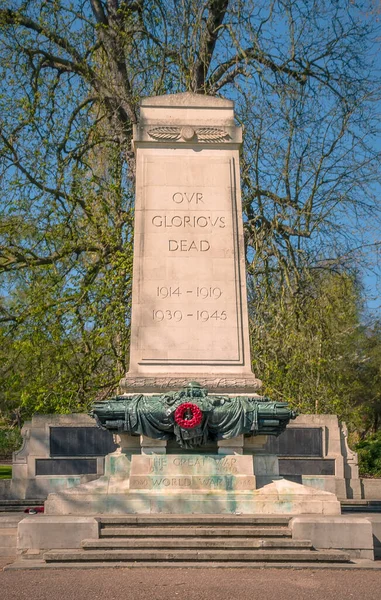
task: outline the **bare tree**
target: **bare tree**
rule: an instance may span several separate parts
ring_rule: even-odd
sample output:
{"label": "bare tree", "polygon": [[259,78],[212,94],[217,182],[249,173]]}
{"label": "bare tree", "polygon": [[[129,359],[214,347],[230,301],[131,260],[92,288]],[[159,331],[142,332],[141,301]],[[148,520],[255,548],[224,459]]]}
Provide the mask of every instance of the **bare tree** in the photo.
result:
{"label": "bare tree", "polygon": [[[370,15],[374,3],[349,0],[61,0],[0,0],[0,164],[2,215],[0,222],[0,271],[4,274],[0,321],[14,328],[26,323],[39,305],[64,321],[63,332],[75,321],[77,336],[85,336],[88,328],[112,327],[101,320],[105,305],[113,305],[115,329],[123,322],[127,333],[131,265],[134,161],[131,149],[132,125],[137,122],[140,97],[188,90],[199,94],[224,95],[236,101],[236,112],[245,129],[242,168],[246,236],[250,271],[260,287],[272,285],[273,278],[300,292],[300,274],[305,267],[332,268],[363,243],[369,219],[374,227],[380,218],[375,186],[378,177],[379,153],[374,141],[379,131],[379,89],[374,61],[377,44],[377,21]],[[121,370],[126,350],[115,330],[109,357],[117,356]],[[93,340],[85,352],[91,355],[97,345]]]}

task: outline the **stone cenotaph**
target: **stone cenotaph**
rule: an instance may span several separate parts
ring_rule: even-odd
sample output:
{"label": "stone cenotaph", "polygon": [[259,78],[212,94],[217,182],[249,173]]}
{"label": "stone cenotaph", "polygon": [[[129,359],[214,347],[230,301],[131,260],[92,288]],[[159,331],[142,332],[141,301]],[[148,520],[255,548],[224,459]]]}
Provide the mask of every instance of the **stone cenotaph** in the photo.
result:
{"label": "stone cenotaph", "polygon": [[97,480],[50,495],[44,506],[49,515],[149,513],[340,514],[340,505],[334,494],[290,482],[279,477],[277,457],[263,452],[265,435],[279,435],[295,415],[286,405],[258,396],[260,385],[251,370],[239,164],[239,154],[242,137],[241,128],[235,125],[233,102],[226,99],[186,93],[142,99],[140,121],[134,131],[134,146],[137,164],[130,367],[120,384],[121,395],[93,405],[92,413],[99,425],[114,432],[120,448],[105,458],[105,474]]}
{"label": "stone cenotaph", "polygon": [[142,99],[140,121],[134,132],[134,146],[137,166],[131,334],[130,369],[120,386],[124,392],[140,391],[145,393],[180,389],[194,379],[208,390],[233,393],[251,393],[261,387],[251,371],[248,326],[244,249],[239,164],[239,151],[242,139],[242,128],[235,126],[233,102],[225,99],[186,93]]}

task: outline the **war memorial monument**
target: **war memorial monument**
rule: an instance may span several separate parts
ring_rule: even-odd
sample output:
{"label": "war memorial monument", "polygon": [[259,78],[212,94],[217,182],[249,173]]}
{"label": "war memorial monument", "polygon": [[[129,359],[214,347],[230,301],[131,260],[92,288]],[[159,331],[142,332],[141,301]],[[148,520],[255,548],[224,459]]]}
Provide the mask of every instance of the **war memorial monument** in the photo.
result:
{"label": "war memorial monument", "polygon": [[259,453],[267,435],[279,435],[295,415],[286,404],[273,402],[258,395],[261,383],[251,371],[239,162],[242,131],[235,123],[233,101],[186,93],[142,99],[140,121],[133,133],[137,167],[130,363],[129,370],[120,383],[121,395],[93,405],[92,413],[99,425],[115,432],[120,450],[106,457],[105,475],[93,482],[50,495],[46,503],[47,514],[85,514],[148,513],[244,513],[304,513],[337,514],[341,509],[333,494],[289,482],[279,477],[277,457]]}
{"label": "war memorial monument", "polygon": [[[34,547],[48,561],[112,560],[177,559],[192,547],[195,560],[259,560],[255,548],[286,548],[301,551],[287,560],[331,560],[349,560],[343,549],[354,548],[366,559],[373,553],[371,524],[362,518],[343,525],[336,494],[280,478],[277,455],[264,451],[267,436],[279,436],[295,413],[285,404],[260,396],[261,383],[251,371],[239,162],[242,131],[235,123],[232,100],[185,93],[143,99],[133,141],[137,164],[130,362],[129,369],[120,383],[119,395],[102,402],[95,402],[91,413],[99,426],[113,432],[119,448],[105,457],[104,475],[92,481],[48,495],[43,518],[28,517],[19,524],[18,553],[25,556]],[[258,533],[242,533],[250,539],[213,543],[217,554],[197,552],[201,542],[189,529],[182,547],[177,528],[177,548],[184,549],[176,556],[163,550],[171,545],[160,542],[163,554],[157,559],[157,551],[148,552],[149,543],[139,545],[135,526],[155,522],[162,525],[229,523],[229,527],[259,524],[270,526],[277,539],[258,540]],[[276,525],[287,525],[292,518],[292,540],[284,540]],[[101,539],[103,527],[111,527],[116,539],[114,545]],[[311,538],[318,547],[331,549],[325,554],[311,553]],[[146,549],[133,556],[129,550],[137,545]],[[286,560],[273,553],[273,560]],[[123,534],[124,526],[134,527]]]}

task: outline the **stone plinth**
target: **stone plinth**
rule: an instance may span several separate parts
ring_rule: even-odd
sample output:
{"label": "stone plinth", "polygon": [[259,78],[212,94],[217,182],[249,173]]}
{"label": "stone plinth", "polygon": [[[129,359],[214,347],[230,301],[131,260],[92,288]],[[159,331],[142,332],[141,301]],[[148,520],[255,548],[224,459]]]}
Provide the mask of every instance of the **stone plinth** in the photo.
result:
{"label": "stone plinth", "polygon": [[331,517],[303,516],[293,518],[290,523],[290,528],[292,532],[292,536],[294,540],[309,539],[316,549],[342,549],[349,553],[352,558],[357,558],[370,560],[374,560],[374,547],[372,525],[371,521],[363,516],[347,515],[340,515]]}
{"label": "stone plinth", "polygon": [[252,392],[260,387],[260,383],[251,372],[245,272],[245,261],[239,167],[239,151],[242,138],[241,128],[235,125],[233,101],[187,93],[142,99],[140,121],[134,132],[134,146],[137,162],[130,365],[129,372],[120,384],[122,392],[140,391],[146,393],[180,389],[194,379],[210,391],[216,390],[229,393]]}
{"label": "stone plinth", "polygon": [[27,553],[34,549],[42,550],[56,548],[79,548],[83,539],[88,538],[93,538],[97,539],[99,536],[99,524],[97,520],[91,517],[71,517],[70,519],[60,516],[52,517],[45,515],[24,518],[18,525],[18,535],[17,544],[18,554],[22,555]]}
{"label": "stone plinth", "polygon": [[276,467],[271,459],[264,464],[256,462],[250,455],[130,455],[116,452],[106,457],[106,475],[93,482],[60,493],[50,494],[45,504],[46,515],[81,514],[85,515],[108,514],[155,514],[159,513],[178,514],[321,514],[340,514],[340,504],[334,494],[287,481],[273,475],[266,475],[272,482],[256,490],[256,479],[264,476],[265,472],[276,471]]}

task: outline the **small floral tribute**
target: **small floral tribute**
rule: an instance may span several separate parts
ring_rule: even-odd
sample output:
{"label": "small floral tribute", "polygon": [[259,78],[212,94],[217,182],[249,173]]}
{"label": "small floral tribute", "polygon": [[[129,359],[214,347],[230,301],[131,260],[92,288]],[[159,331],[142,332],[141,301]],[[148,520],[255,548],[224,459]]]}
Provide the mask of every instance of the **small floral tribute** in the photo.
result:
{"label": "small floral tribute", "polygon": [[196,427],[201,424],[203,415],[199,407],[195,404],[188,402],[186,402],[177,407],[174,414],[174,419],[178,426],[184,429],[191,429]]}

